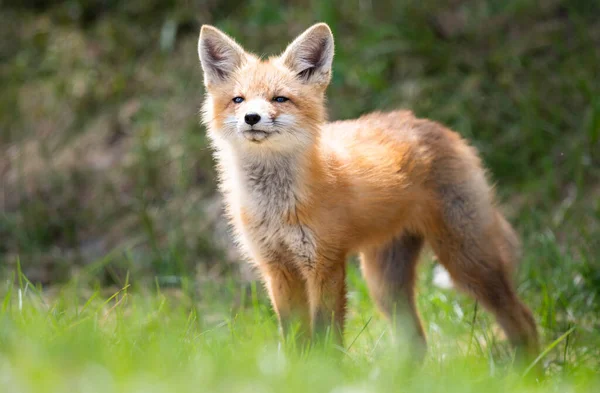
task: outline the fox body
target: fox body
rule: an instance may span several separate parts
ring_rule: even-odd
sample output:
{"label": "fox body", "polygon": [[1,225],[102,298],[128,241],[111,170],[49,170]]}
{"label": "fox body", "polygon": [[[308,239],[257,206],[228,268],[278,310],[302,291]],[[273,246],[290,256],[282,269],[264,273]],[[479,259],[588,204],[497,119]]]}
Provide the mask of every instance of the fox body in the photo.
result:
{"label": "fox body", "polygon": [[305,333],[318,337],[328,332],[341,344],[346,302],[345,270],[348,254],[360,253],[362,270],[373,299],[387,317],[406,316],[411,322],[397,328],[413,335],[424,349],[425,338],[414,300],[415,267],[424,242],[428,243],[457,285],[475,297],[494,314],[512,342],[531,356],[537,352],[536,326],[531,313],[516,295],[510,274],[519,257],[519,240],[512,228],[495,206],[494,196],[476,151],[456,133],[435,122],[417,118],[409,111],[371,113],[354,120],[326,122],[325,91],[330,79],[334,48],[332,33],[326,24],[316,24],[295,39],[281,55],[264,60],[243,50],[233,39],[211,26],[202,26],[198,47],[207,93],[203,106],[203,118],[213,144],[220,177],[220,185],[240,246],[260,271],[284,333],[298,320]]}

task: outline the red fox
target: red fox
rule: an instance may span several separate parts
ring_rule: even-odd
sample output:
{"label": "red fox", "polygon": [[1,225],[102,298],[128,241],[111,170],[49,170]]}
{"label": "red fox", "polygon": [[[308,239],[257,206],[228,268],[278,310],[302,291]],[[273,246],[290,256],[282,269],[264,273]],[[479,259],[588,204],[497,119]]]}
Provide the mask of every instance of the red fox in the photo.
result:
{"label": "red fox", "polygon": [[347,257],[355,252],[360,254],[362,272],[375,303],[393,323],[400,314],[412,321],[404,328],[425,351],[425,336],[415,304],[415,269],[423,244],[427,242],[458,286],[473,296],[494,315],[512,343],[530,357],[539,351],[536,324],[530,311],[517,296],[510,274],[519,257],[519,238],[495,205],[493,192],[476,151],[456,133],[433,121],[416,118],[410,111],[374,112],[354,120],[326,122],[325,92],[331,78],[334,49],[333,35],[327,24],[320,23],[311,27],[295,39],[280,56],[262,59],[246,51],[229,36],[212,26],[202,25],[198,49],[207,94],[203,104],[203,120],[214,148],[222,193],[241,248],[260,271],[284,335],[288,333],[292,322],[297,323],[315,339],[331,333],[338,344],[342,344],[346,302],[345,270]]}

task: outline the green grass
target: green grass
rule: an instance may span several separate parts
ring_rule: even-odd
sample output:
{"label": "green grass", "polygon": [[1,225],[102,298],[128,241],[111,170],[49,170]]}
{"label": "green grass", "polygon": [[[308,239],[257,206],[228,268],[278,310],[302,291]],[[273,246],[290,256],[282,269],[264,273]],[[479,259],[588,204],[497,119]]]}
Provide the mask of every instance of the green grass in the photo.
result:
{"label": "green grass", "polygon": [[[571,321],[569,330],[551,329],[542,322],[545,354],[540,360],[545,377],[536,381],[511,367],[512,352],[487,314],[475,308],[474,303],[455,292],[436,288],[431,284],[429,264],[424,264],[421,272],[419,306],[426,323],[429,340],[429,352],[423,367],[415,368],[406,363],[401,346],[392,346],[387,324],[372,306],[356,267],[352,267],[348,278],[350,303],[344,350],[327,353],[317,350],[306,352],[295,350],[291,344],[280,346],[276,322],[261,288],[228,281],[196,287],[187,280],[178,288],[137,287],[128,283],[119,289],[91,289],[85,275],[54,291],[41,291],[19,274],[16,286],[5,282],[0,293],[0,378],[2,391],[11,392],[238,392],[427,392],[434,391],[457,392],[481,391],[492,392],[591,392],[600,388],[598,336],[585,325],[598,321],[582,320]],[[561,311],[546,305],[539,320]]]}

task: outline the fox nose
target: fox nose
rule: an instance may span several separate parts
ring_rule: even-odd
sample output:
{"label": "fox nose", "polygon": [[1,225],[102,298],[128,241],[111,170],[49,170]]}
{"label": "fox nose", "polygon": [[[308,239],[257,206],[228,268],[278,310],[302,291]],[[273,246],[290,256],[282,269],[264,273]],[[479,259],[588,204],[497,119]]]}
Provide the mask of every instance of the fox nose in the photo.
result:
{"label": "fox nose", "polygon": [[261,118],[259,114],[255,113],[249,113],[245,115],[245,122],[251,126],[257,124],[260,120]]}

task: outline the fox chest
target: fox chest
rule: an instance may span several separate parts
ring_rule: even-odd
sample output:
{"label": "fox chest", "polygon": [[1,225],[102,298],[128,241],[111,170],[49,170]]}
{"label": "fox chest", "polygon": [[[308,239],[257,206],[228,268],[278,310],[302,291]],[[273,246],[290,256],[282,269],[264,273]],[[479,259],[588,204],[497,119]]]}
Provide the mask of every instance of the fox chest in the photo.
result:
{"label": "fox chest", "polygon": [[293,263],[299,265],[313,265],[317,252],[315,237],[312,230],[298,220],[297,207],[302,198],[295,181],[297,173],[296,166],[286,160],[274,161],[258,161],[248,160],[237,170],[232,171],[232,189],[230,205],[238,219],[236,224],[240,242],[243,248],[256,263]]}
{"label": "fox chest", "polygon": [[244,208],[240,209],[241,240],[251,257],[260,263],[293,263],[299,265],[313,265],[316,254],[316,246],[313,234],[309,228],[290,219],[290,212],[283,211],[272,205],[255,208]]}

